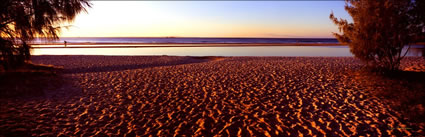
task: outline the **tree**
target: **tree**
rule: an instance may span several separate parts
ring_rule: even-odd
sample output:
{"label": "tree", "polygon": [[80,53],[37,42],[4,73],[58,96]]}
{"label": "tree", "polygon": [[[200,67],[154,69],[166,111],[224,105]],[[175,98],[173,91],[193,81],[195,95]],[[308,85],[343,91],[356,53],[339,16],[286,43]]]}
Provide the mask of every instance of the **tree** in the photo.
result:
{"label": "tree", "polygon": [[72,22],[76,15],[82,11],[86,11],[86,8],[91,6],[90,0],[2,0],[0,3],[0,62],[4,67],[6,69],[23,64],[26,61],[30,59],[30,45],[27,43],[37,37],[41,38],[45,38],[49,40],[53,40],[58,39],[58,33],[60,33],[61,23],[68,23]]}
{"label": "tree", "polygon": [[425,1],[423,0],[416,0],[415,2],[414,9],[409,13],[412,14],[414,20],[413,20],[415,24],[419,24],[417,31],[418,34],[416,38],[417,38],[416,41],[421,42],[425,42]]}
{"label": "tree", "polygon": [[348,44],[352,53],[356,57],[370,65],[381,70],[398,70],[401,59],[406,55],[402,53],[402,49],[407,45],[416,42],[423,31],[424,25],[424,13],[422,12],[424,8],[424,2],[408,0],[346,0],[346,4],[345,8],[354,21],[349,23],[346,19],[337,19],[331,12],[330,18],[339,28],[342,34],[334,33],[337,39],[342,43]]}

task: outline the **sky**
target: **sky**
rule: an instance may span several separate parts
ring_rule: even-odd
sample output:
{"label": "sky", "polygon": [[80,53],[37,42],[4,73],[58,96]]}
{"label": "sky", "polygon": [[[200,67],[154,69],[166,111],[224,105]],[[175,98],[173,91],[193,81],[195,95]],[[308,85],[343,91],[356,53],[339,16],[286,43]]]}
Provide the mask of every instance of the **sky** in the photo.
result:
{"label": "sky", "polygon": [[340,17],[346,19],[352,19],[344,9],[345,1],[92,1],[92,8],[89,8],[87,13],[82,13],[70,24],[68,28],[62,30],[61,37],[258,37],[301,38],[333,38],[332,32],[338,32],[338,28],[333,24],[329,18],[329,14],[333,11],[336,17]]}

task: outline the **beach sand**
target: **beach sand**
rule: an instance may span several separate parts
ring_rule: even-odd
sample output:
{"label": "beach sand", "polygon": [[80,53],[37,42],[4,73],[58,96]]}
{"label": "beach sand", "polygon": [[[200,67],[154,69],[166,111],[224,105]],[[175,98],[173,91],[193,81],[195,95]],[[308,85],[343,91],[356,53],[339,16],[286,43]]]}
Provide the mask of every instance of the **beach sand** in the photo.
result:
{"label": "beach sand", "polygon": [[[370,97],[366,92],[368,88],[361,85],[350,73],[363,67],[359,61],[351,57],[203,57],[147,56],[143,57],[131,56],[36,56],[32,59],[34,63],[64,66],[63,72],[57,76],[64,80],[59,87],[43,89],[44,95],[33,97],[0,98],[0,136],[37,136],[41,135],[52,136],[89,136],[93,135],[142,136],[212,136],[219,135],[228,136],[310,136],[359,136],[363,135],[378,136],[411,136],[423,134],[423,126],[412,123],[379,98]],[[424,69],[425,63],[424,58],[408,58],[402,63],[403,68],[419,71]]]}

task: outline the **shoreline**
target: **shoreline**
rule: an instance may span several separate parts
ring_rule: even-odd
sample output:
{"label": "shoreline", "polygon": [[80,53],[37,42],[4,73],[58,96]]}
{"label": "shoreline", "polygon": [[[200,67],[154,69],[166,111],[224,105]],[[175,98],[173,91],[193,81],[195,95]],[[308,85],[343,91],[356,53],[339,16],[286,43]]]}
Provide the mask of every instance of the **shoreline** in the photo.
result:
{"label": "shoreline", "polygon": [[[33,43],[31,48],[145,48],[164,47],[256,47],[279,46],[345,46],[344,44],[334,43],[93,43],[87,42],[89,43],[66,43],[67,47],[65,47],[65,43],[43,43],[37,44]],[[110,46],[83,46],[84,45],[112,45]],[[120,46],[113,46],[115,45],[122,45]]]}
{"label": "shoreline", "polygon": [[[120,43],[113,43],[107,42],[103,43],[85,42],[79,42],[73,43],[67,43],[66,45],[202,45],[221,46],[270,46],[347,46],[347,44],[339,43],[297,43],[248,43],[124,43],[126,42]],[[65,45],[62,41],[61,43],[58,42],[54,43],[29,43],[29,45]],[[411,44],[413,45],[425,45],[425,42],[421,42],[419,43]]]}
{"label": "shoreline", "polygon": [[[348,46],[347,44],[335,43],[93,43],[87,42],[85,43],[69,43],[65,44],[67,45],[66,47],[64,43],[33,43],[28,45],[33,45],[30,47],[36,49],[43,48],[98,48],[149,48],[172,47],[261,47],[296,46]],[[425,44],[425,43],[418,43],[411,46],[422,46],[423,49]],[[102,46],[90,46],[92,45],[104,45]]]}

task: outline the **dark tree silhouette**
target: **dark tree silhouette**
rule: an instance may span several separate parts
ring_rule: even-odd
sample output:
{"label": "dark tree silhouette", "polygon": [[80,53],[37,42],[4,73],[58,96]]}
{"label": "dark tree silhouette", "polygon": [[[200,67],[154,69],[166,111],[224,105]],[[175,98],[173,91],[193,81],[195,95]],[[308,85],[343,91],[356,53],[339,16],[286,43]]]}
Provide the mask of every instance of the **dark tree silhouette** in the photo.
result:
{"label": "dark tree silhouette", "polygon": [[86,8],[91,6],[90,0],[1,0],[0,5],[0,62],[5,69],[21,65],[30,58],[30,46],[28,42],[38,37],[50,40],[58,39],[58,34],[61,28],[61,23],[72,22],[76,15],[82,11],[86,11]]}
{"label": "dark tree silhouette", "polygon": [[345,19],[338,19],[331,13],[330,18],[339,28],[342,33],[343,34],[333,33],[340,42],[348,44],[352,53],[358,58],[370,66],[372,66],[381,70],[389,70],[391,71],[399,69],[400,61],[405,55],[402,50],[405,46],[418,41],[421,34],[423,34],[424,22],[424,2],[408,0],[346,0],[346,4],[345,8],[352,18],[354,22],[350,22]]}

